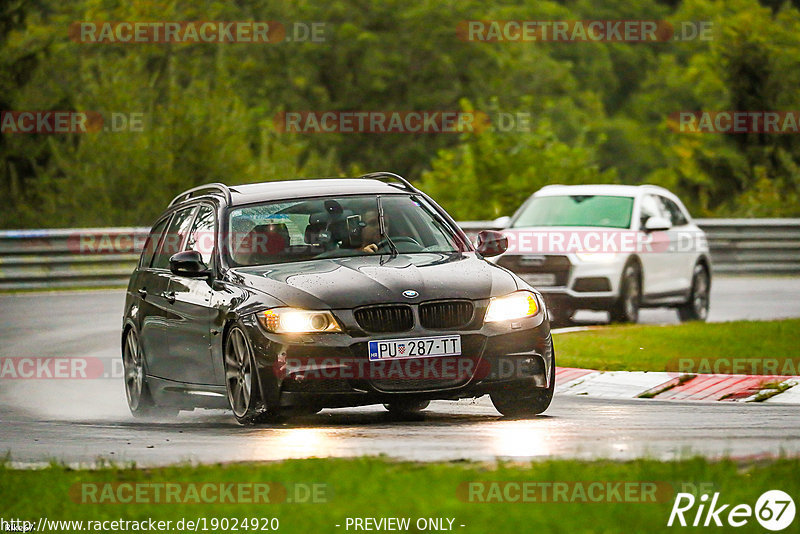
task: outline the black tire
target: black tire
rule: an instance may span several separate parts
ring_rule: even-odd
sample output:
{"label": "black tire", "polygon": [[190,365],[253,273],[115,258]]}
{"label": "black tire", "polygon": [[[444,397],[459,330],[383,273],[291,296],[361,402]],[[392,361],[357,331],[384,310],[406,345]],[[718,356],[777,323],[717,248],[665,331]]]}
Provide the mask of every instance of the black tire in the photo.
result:
{"label": "black tire", "polygon": [[153,418],[174,417],[178,412],[177,408],[164,407],[156,405],[149,390],[144,362],[144,358],[139,341],[138,335],[134,329],[130,328],[126,333],[122,353],[126,397],[131,414],[136,418],[148,419]]}
{"label": "black tire", "polygon": [[242,425],[255,424],[280,421],[282,414],[276,409],[264,406],[260,389],[260,382],[254,356],[247,336],[239,326],[233,326],[228,332],[225,340],[223,357],[224,361],[226,389],[230,407],[236,420]]}
{"label": "black tire", "polygon": [[694,269],[692,280],[692,290],[689,300],[684,304],[677,308],[678,315],[681,321],[706,321],[708,315],[710,299],[710,276],[706,268],[701,264],[697,264]]}
{"label": "black tire", "polygon": [[620,284],[620,294],[619,298],[609,311],[610,321],[616,323],[636,323],[638,320],[641,301],[641,275],[639,269],[633,264],[629,264],[624,269]]}
{"label": "black tire", "polygon": [[429,407],[430,401],[426,400],[420,401],[412,400],[400,400],[389,403],[385,403],[384,406],[392,415],[406,415],[418,413]]}
{"label": "black tire", "polygon": [[550,370],[550,378],[548,387],[544,388],[533,387],[528,385],[510,388],[493,392],[490,395],[491,400],[498,412],[507,417],[524,417],[537,415],[543,413],[551,405],[555,387],[555,373],[556,361],[552,338],[549,343],[552,364]]}

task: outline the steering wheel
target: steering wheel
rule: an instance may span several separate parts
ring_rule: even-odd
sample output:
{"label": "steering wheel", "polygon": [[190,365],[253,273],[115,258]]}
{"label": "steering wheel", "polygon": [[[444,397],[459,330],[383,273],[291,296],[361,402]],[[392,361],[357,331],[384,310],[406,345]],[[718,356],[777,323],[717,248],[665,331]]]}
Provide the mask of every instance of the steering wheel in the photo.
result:
{"label": "steering wheel", "polygon": [[[423,248],[416,240],[410,237],[406,236],[398,236],[391,238],[391,241],[396,244],[399,243],[408,243],[412,244],[422,250]],[[379,241],[376,246],[380,249],[387,246],[388,249],[389,239],[385,238]]]}

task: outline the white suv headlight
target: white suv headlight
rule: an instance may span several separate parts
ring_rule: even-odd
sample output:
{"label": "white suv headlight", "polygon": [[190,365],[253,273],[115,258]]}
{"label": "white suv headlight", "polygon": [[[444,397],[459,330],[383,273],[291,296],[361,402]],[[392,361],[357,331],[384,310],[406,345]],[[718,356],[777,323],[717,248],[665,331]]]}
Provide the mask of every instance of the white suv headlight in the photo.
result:
{"label": "white suv headlight", "polygon": [[495,322],[519,319],[535,315],[540,310],[537,298],[532,292],[523,290],[515,292],[505,296],[492,298],[488,307],[484,320],[484,322]]}

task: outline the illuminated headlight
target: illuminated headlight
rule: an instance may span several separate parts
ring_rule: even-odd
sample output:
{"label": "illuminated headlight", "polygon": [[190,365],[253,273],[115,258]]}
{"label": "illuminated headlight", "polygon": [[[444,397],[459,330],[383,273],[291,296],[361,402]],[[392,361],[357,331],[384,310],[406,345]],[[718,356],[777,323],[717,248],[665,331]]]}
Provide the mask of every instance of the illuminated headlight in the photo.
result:
{"label": "illuminated headlight", "polygon": [[577,258],[582,262],[601,263],[610,263],[614,261],[617,257],[617,253],[576,253]]}
{"label": "illuminated headlight", "polygon": [[274,308],[257,314],[259,321],[268,331],[276,333],[305,333],[328,332],[342,332],[341,328],[332,314],[328,311],[314,311],[289,308]]}
{"label": "illuminated headlight", "polygon": [[484,319],[485,322],[495,322],[519,319],[535,315],[539,309],[539,305],[536,297],[532,292],[526,291],[518,291],[502,297],[496,297],[491,300]]}

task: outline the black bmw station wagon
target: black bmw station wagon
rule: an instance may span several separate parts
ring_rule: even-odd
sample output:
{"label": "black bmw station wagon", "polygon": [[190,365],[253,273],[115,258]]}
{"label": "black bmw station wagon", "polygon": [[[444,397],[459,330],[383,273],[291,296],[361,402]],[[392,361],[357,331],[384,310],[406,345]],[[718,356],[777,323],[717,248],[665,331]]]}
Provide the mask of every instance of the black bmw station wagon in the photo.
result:
{"label": "black bmw station wagon", "polygon": [[425,409],[431,399],[452,400],[489,394],[497,410],[506,415],[523,416],[542,413],[551,403],[555,379],[555,360],[546,308],[541,295],[510,271],[484,260],[507,250],[507,239],[499,232],[481,231],[474,246],[444,209],[402,177],[382,172],[356,178],[283,181],[233,186],[211,184],[191,189],[177,196],[153,226],[127,290],[122,333],[122,351],[127,401],[134,416],[166,414],[198,408],[229,408],[240,423],[258,423],[331,408],[383,403],[390,412],[405,414]]}

